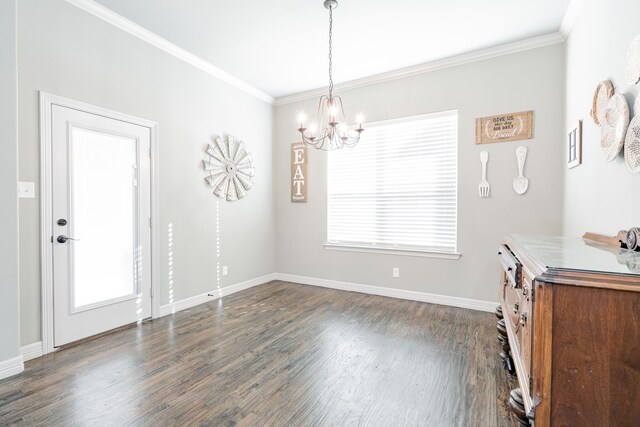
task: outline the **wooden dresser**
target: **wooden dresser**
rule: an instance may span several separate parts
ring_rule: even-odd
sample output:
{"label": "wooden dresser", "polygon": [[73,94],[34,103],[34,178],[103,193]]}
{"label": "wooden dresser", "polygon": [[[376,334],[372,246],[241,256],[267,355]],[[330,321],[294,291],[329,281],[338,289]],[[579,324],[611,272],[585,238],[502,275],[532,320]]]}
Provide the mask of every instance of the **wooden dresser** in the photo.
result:
{"label": "wooden dresser", "polygon": [[532,424],[537,427],[554,426],[640,426],[640,253],[606,246],[578,238],[509,235],[498,248],[500,271],[500,305],[496,310],[499,340],[503,347],[501,355],[507,368],[517,374],[519,388],[511,392],[509,403],[519,423],[524,426]]}

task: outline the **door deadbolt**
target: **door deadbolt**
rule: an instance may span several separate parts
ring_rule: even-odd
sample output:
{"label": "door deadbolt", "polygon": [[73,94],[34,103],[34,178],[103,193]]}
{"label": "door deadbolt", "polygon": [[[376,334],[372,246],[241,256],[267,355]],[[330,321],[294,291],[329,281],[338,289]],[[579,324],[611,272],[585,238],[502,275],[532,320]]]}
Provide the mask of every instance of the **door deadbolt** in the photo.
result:
{"label": "door deadbolt", "polygon": [[57,221],[57,225],[62,226],[68,225],[67,224],[67,220],[63,218],[62,218]]}

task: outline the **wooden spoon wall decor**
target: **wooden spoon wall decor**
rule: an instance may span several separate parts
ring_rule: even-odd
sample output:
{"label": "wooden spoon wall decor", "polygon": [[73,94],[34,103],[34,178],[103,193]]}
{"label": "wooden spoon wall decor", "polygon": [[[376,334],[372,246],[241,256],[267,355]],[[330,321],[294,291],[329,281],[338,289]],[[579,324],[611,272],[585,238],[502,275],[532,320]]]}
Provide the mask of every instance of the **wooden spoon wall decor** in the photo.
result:
{"label": "wooden spoon wall decor", "polygon": [[526,159],[527,153],[527,149],[525,146],[521,146],[516,149],[516,155],[519,173],[518,177],[514,178],[513,183],[513,187],[515,192],[520,195],[524,194],[528,190],[529,181],[524,175],[524,167]]}

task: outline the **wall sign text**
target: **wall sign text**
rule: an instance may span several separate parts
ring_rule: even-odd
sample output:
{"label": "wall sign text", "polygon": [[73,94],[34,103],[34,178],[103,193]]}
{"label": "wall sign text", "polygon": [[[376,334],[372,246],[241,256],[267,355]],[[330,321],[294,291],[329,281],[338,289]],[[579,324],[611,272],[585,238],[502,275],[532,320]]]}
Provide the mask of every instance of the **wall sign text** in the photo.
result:
{"label": "wall sign text", "polygon": [[533,127],[532,123],[533,111],[512,113],[501,115],[478,118],[476,120],[476,144],[483,144],[499,142],[513,141],[527,139],[531,139]]}

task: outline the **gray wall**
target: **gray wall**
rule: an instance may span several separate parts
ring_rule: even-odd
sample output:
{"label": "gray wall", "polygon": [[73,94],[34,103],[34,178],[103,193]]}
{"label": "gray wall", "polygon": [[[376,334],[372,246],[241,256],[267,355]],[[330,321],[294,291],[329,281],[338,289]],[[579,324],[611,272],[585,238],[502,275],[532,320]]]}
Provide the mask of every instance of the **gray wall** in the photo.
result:
{"label": "gray wall", "polygon": [[[156,121],[160,130],[159,161],[159,216],[156,223],[160,246],[160,283],[162,304],[169,303],[168,226],[173,226],[173,297],[175,301],[216,289],[217,200],[205,184],[201,161],[205,157],[204,150],[211,135],[227,133],[244,140],[253,155],[256,167],[255,185],[246,198],[234,203],[219,202],[220,264],[229,266],[229,276],[219,278],[223,287],[274,272],[274,195],[272,181],[272,107],[61,0],[20,0],[18,13],[19,67],[19,127],[20,149],[19,175],[21,180],[39,182],[38,90],[44,91]],[[41,340],[40,291],[39,204],[37,199],[23,201],[20,208],[20,250],[22,345]]]}
{"label": "gray wall", "polygon": [[[310,150],[308,172],[308,204],[293,204],[289,202],[290,144],[299,140],[295,122],[298,110],[305,110],[308,116],[315,113],[316,99],[277,107],[275,115],[275,177],[277,185],[276,219],[278,238],[276,267],[277,272],[497,302],[496,244],[508,233],[557,234],[561,233],[564,123],[564,46],[560,44],[430,73],[341,92],[349,115],[362,111],[369,122],[454,109],[459,110],[459,247],[463,257],[458,261],[391,255],[330,251],[323,248],[326,238],[326,157],[324,152]],[[481,146],[475,146],[475,119],[480,116],[534,109],[534,139]],[[528,146],[529,152],[525,173],[530,179],[530,188],[526,196],[517,196],[512,189],[512,180],[517,174],[515,150],[518,145]],[[492,198],[478,198],[478,184],[481,172],[479,154],[482,150],[490,151],[489,178],[492,185]],[[400,278],[392,279],[392,267],[400,267]]]}
{"label": "gray wall", "polygon": [[0,161],[0,243],[0,313],[0,362],[19,355],[19,329],[18,280],[18,240],[17,231],[18,225],[17,174],[17,87],[16,34],[16,0],[0,0],[0,146],[1,150]]}
{"label": "gray wall", "polygon": [[[323,248],[326,237],[326,164],[323,152],[310,151],[308,204],[289,203],[289,144],[298,140],[295,122],[298,110],[314,113],[316,99],[273,108],[60,0],[22,0],[18,12],[19,118],[19,174],[21,180],[39,182],[38,90],[45,91],[160,122],[160,211],[157,223],[161,253],[161,304],[169,303],[167,232],[171,223],[174,237],[173,299],[177,301],[218,287],[216,263],[229,266],[229,276],[219,278],[222,287],[277,271],[292,274],[484,300],[496,300],[495,244],[507,233],[560,234],[563,222],[565,234],[580,234],[585,230],[607,232],[633,225],[632,211],[640,202],[630,194],[638,189],[638,176],[632,176],[620,160],[606,165],[599,152],[596,127],[587,119],[593,89],[598,81],[610,77],[619,89],[635,94],[638,87],[626,88],[623,77],[625,51],[634,34],[632,17],[638,15],[640,3],[616,0],[617,8],[587,0],[567,44],[566,89],[564,45],[551,46],[421,75],[342,92],[349,113],[364,112],[369,122],[452,109],[459,110],[459,247],[463,255],[459,261],[389,255],[330,251]],[[257,166],[256,184],[247,198],[236,203],[217,202],[204,185],[199,163],[210,135],[228,133],[245,140]],[[20,201],[20,313],[22,346],[40,340],[39,205],[37,199]],[[474,121],[478,116],[534,109],[535,130],[533,140],[476,147]],[[584,118],[584,165],[565,173],[564,163],[565,130],[579,117]],[[519,144],[529,147],[526,172],[532,183],[526,196],[515,196],[510,183],[517,173],[514,151]],[[479,200],[476,189],[480,176],[479,151],[485,149],[490,152],[489,179],[492,184],[492,198]],[[15,156],[3,156],[2,173],[14,176],[9,191],[10,176],[1,182],[3,208],[15,202]],[[4,293],[5,270],[9,282],[17,280],[18,272],[3,268],[16,263],[14,246],[2,245],[3,303],[17,297]],[[12,72],[5,50],[10,39],[2,37],[2,73]],[[2,120],[11,120],[11,109],[4,115],[7,99],[2,98]],[[391,279],[391,267],[401,267],[401,278]],[[17,317],[16,304],[0,314]],[[617,22],[613,27],[599,29],[595,22]],[[0,334],[17,334],[18,322],[13,326]],[[3,150],[7,144],[4,135],[12,126],[3,126]],[[216,258],[216,243],[219,236],[221,256]],[[11,229],[1,231],[11,243]],[[14,1],[3,0],[3,7],[13,7]],[[217,207],[221,224],[217,234]],[[2,31],[10,31],[11,26],[2,24]],[[0,212],[10,216],[14,208]]]}
{"label": "gray wall", "polygon": [[565,130],[572,128],[578,119],[583,119],[583,164],[565,172],[564,223],[564,235],[579,236],[588,231],[611,235],[615,234],[618,230],[640,225],[640,174],[633,175],[627,168],[622,155],[610,163],[605,161],[599,145],[600,131],[589,116],[594,91],[598,82],[607,79],[611,80],[617,93],[625,93],[632,113],[635,96],[640,93],[640,86],[627,85],[624,72],[627,50],[633,38],[640,34],[638,19],[640,15],[640,3],[636,0],[610,0],[606,1],[586,0],[566,43],[566,117]]}

